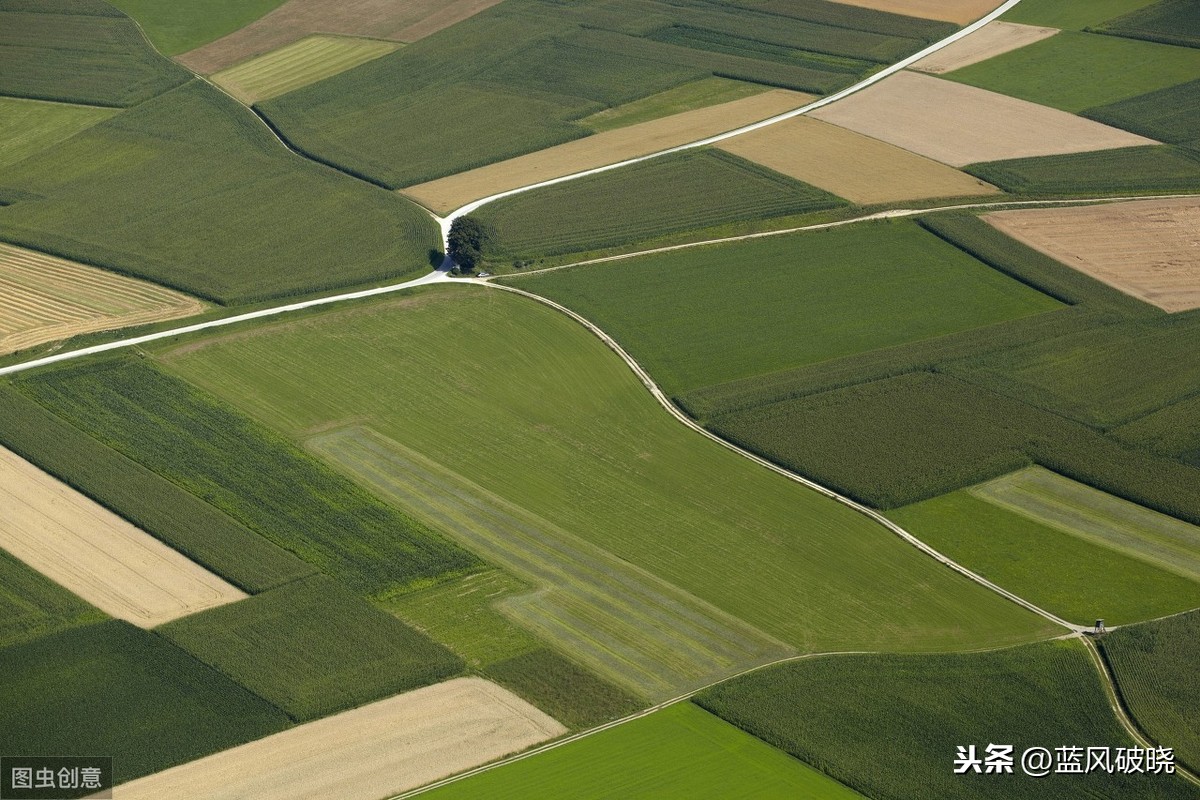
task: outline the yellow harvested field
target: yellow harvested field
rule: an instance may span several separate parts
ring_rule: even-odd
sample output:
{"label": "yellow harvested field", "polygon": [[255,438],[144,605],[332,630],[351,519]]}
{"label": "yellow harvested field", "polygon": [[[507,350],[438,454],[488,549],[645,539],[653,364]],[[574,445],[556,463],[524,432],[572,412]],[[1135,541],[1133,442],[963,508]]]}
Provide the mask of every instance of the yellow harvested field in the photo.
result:
{"label": "yellow harvested field", "polygon": [[1157,200],[1148,200],[1059,209],[1040,209],[1005,211],[987,214],[983,218],[999,230],[1083,273],[1169,312],[1183,311],[1200,308],[1200,197]]}
{"label": "yellow harvested field", "polygon": [[778,89],[737,100],[599,133],[529,154],[407,188],[402,193],[437,213],[445,214],[477,199],[508,190],[645,155],[725,132],[803,106],[814,99],[811,95]]}
{"label": "yellow harvested field", "polygon": [[0,447],[0,547],[110,615],[147,629],[183,616],[245,598],[244,593],[141,530],[42,471],[10,451]]}
{"label": "yellow harvested field", "polygon": [[199,313],[206,306],[195,298],[152,284],[30,250],[0,243],[0,355],[81,334],[179,318]]}
{"label": "yellow harvested field", "polygon": [[978,20],[999,6],[1003,0],[833,0],[835,2],[920,18],[949,21],[962,25]]}
{"label": "yellow harvested field", "polygon": [[250,104],[275,97],[335,75],[392,52],[403,45],[399,43],[353,37],[315,35],[212,74],[211,80],[243,103]]}
{"label": "yellow harvested field", "polygon": [[114,795],[121,800],[297,800],[374,800],[412,789],[529,747],[567,732],[561,724],[506,690],[481,678],[468,677],[430,686],[322,719],[119,786]]}
{"label": "yellow harvested field", "polygon": [[946,73],[1029,45],[1058,33],[1058,29],[997,21],[993,21],[975,32],[924,58],[912,65],[912,69],[933,74]]}
{"label": "yellow harvested field", "polygon": [[719,148],[830,192],[860,205],[915,199],[995,194],[1001,192],[996,187],[941,163],[831,124],[800,116],[719,143]]}
{"label": "yellow harvested field", "polygon": [[830,122],[956,167],[986,161],[1070,153],[1154,144],[1158,142],[1061,111],[985,90],[913,72],[900,72],[870,87],[811,113],[816,118]]}

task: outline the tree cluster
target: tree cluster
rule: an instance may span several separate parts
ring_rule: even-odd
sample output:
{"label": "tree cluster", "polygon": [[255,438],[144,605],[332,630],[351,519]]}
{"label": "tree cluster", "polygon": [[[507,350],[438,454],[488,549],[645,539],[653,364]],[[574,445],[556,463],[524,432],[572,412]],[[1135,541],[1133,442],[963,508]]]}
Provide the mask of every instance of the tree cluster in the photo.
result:
{"label": "tree cluster", "polygon": [[462,272],[473,272],[491,241],[491,234],[487,227],[478,220],[468,215],[453,220],[448,236],[448,254]]}

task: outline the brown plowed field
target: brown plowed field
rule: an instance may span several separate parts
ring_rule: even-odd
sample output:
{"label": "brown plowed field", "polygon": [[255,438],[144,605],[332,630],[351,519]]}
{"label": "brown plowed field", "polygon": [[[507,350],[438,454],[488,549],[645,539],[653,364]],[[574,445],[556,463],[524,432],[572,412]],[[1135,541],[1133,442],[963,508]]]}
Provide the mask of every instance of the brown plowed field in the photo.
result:
{"label": "brown plowed field", "polygon": [[949,21],[962,25],[978,20],[1001,4],[1002,0],[833,0],[836,2],[920,18]]}
{"label": "brown plowed field", "polygon": [[481,678],[469,677],[429,686],[298,727],[119,786],[114,795],[122,800],[298,800],[375,800],[417,787],[529,747],[566,732],[565,728],[546,714],[507,691]]}
{"label": "brown plowed field", "polygon": [[912,199],[994,194],[1001,192],[996,187],[943,164],[880,141],[819,120],[798,117],[726,140],[717,147],[862,205]]}
{"label": "brown plowed field", "polygon": [[1104,283],[1170,312],[1200,308],[1200,197],[1175,199],[1135,201],[1082,207],[993,212],[983,218],[1001,231]]}
{"label": "brown plowed field", "polygon": [[956,167],[979,162],[1154,144],[1154,141],[1061,111],[974,87],[911,72],[900,72],[866,89],[811,113],[816,118],[830,122]]}
{"label": "brown plowed field", "polygon": [[109,614],[147,629],[183,616],[244,598],[245,594],[136,527],[33,466],[8,450],[0,447],[0,546],[22,561]]}
{"label": "brown plowed field", "polygon": [[1049,37],[1059,32],[1056,28],[1041,27],[997,21],[993,21],[967,37],[961,39],[915,63],[911,69],[934,74],[949,72],[1020,48]]}
{"label": "brown plowed field", "polygon": [[194,298],[148,283],[33,251],[0,243],[0,355],[80,334],[184,317],[201,312],[205,306]]}
{"label": "brown plowed field", "polygon": [[315,33],[353,35],[408,42],[420,39],[495,5],[499,0],[348,0],[333,3],[327,0],[289,0],[256,21],[224,37],[176,57],[177,61],[195,71],[206,75],[288,44]]}
{"label": "brown plowed field", "polygon": [[670,116],[596,134],[529,154],[407,188],[401,192],[439,214],[445,214],[474,200],[511,189],[645,155],[728,131],[803,106],[813,99],[810,95],[778,89],[726,103],[676,114]]}

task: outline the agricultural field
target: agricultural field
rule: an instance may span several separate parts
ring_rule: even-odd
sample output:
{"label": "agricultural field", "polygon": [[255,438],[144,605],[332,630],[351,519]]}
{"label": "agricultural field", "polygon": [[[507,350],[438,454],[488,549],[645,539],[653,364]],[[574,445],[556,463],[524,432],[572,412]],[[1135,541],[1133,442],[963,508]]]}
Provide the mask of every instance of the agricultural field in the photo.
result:
{"label": "agricultural field", "polygon": [[1165,200],[1151,200],[1073,208],[993,212],[982,217],[1002,232],[1094,278],[1169,312],[1184,311],[1200,307],[1200,257],[1195,256],[1196,240],[1195,231],[1200,229],[1200,197]]}
{"label": "agricultural field", "polygon": [[0,168],[8,166],[56,144],[118,113],[116,109],[0,96]]}
{"label": "agricultural field", "polygon": [[1016,6],[1004,14],[1003,19],[1012,22],[1053,27],[1066,30],[1080,31],[1152,4],[1158,0],[1023,0]]}
{"label": "agricultural field", "polygon": [[1197,132],[1200,128],[1200,80],[1194,80],[1115,103],[1085,110],[1084,115],[1110,125],[1144,135],[1157,140],[1174,144],[1182,144],[1193,141],[1200,141]]}
{"label": "agricultural field", "polygon": [[[980,162],[1155,144],[1151,140],[1054,109],[939,78],[910,72],[902,72],[811,114],[814,118],[836,124],[956,167]],[[1060,37],[1054,37],[1039,44],[1054,42]]]}
{"label": "agricultural field", "polygon": [[692,110],[730,102],[771,90],[766,85],[712,76],[678,86],[620,106],[603,110],[582,119],[577,122],[596,133],[665,117]]}
{"label": "agricultural field", "polygon": [[0,546],[38,571],[109,614],[145,628],[244,598],[245,594],[107,510],[7,450],[0,447],[0,495],[6,512],[0,522]]}
{"label": "agricultural field", "polygon": [[840,199],[813,187],[721,151],[702,149],[651,160],[645,163],[539,189],[489,203],[473,215],[493,231],[485,258],[499,260],[507,255],[528,259],[628,245],[675,233],[815,212],[845,205]]}
{"label": "agricultural field", "polygon": [[405,189],[403,194],[438,213],[447,213],[477,199],[532,184],[664,150],[736,128],[806,105],[812,96],[783,90],[772,90],[738,100],[600,133],[530,154]]}
{"label": "agricultural field", "polygon": [[[982,653],[920,656],[852,655],[814,658],[757,672],[703,692],[697,700],[702,707],[876,800],[908,800],[917,797],[994,798],[1138,798],[1195,798],[1197,790],[1179,776],[1114,773],[1025,775],[1018,763],[1027,747],[1056,748],[1067,742],[1096,747],[1136,747],[1113,713],[1096,667],[1081,641],[1057,641]],[[1012,745],[1017,763],[1012,774],[953,774],[957,748],[975,745],[981,758],[988,743]]]}
{"label": "agricultural field", "polygon": [[205,310],[204,304],[188,296],[151,284],[117,275],[97,268],[13,246],[0,242],[0,295],[4,304],[0,314],[0,356],[37,345],[87,333],[191,316]]}
{"label": "agricultural field", "polygon": [[[867,518],[751,463],[669,420],[631,372],[606,346],[564,316],[535,302],[491,289],[458,285],[423,290],[412,297],[360,304],[313,316],[305,325],[270,324],[246,335],[212,336],[156,356],[167,367],[297,440],[342,421],[368,427],[395,443],[390,454],[418,453],[424,463],[485,488],[518,516],[536,515],[596,549],[681,590],[793,647],[816,650],[852,646],[906,649],[1028,640],[1049,630],[1041,621],[933,563]],[[402,488],[406,476],[386,471],[383,477]],[[458,368],[450,373],[443,366],[452,356]],[[581,622],[594,626],[610,621],[604,617]]]}
{"label": "agricultural field", "polygon": [[158,629],[159,633],[190,654],[272,703],[298,723],[324,716],[445,679],[461,671],[463,662],[429,639],[322,577],[313,577],[273,589],[236,604],[172,622]]}
{"label": "agricultural field", "polygon": [[[289,154],[250,111],[203,82],[195,81],[111,119],[0,172],[0,185],[34,196],[0,208],[0,223],[9,242],[140,277],[210,300],[231,303],[306,293],[427,271],[430,251],[441,248],[436,225],[419,208],[403,199]],[[170,226],[171,237],[162,236],[163,225]]]}
{"label": "agricultural field", "polygon": [[1195,770],[1200,763],[1200,735],[1194,723],[1200,708],[1200,696],[1194,674],[1200,630],[1200,612],[1193,612],[1112,631],[1100,640],[1102,652],[1115,677],[1122,698],[1139,726],[1157,741],[1168,742],[1175,747],[1177,760]]}
{"label": "agricultural field", "polygon": [[158,55],[144,39],[137,25],[101,0],[57,0],[53,3],[33,4],[12,1],[0,4],[0,94],[14,97],[116,107],[131,107],[190,79],[190,73]]}
{"label": "agricultural field", "polygon": [[894,14],[952,22],[963,26],[980,19],[1000,4],[993,0],[834,0],[837,2],[886,12]]}
{"label": "agricultural field", "polygon": [[461,800],[542,797],[567,797],[585,800],[617,796],[631,798],[810,798],[814,800],[853,800],[861,795],[693,705],[684,701],[624,725],[553,750],[461,780],[422,795],[433,800]]}
{"label": "agricultural field", "polygon": [[1134,147],[1038,158],[1025,158],[970,165],[966,171],[1007,191],[1034,195],[1117,196],[1200,191],[1200,150],[1183,147],[1160,146],[1156,147]]}
{"label": "agricultural field", "polygon": [[1200,74],[1200,49],[1173,46],[1080,32],[1064,31],[1059,34],[1015,51],[955,71],[945,76],[951,80],[1073,113],[1127,99],[1194,79]]}
{"label": "agricultural field", "polygon": [[799,117],[726,140],[718,145],[720,149],[818,187],[860,205],[906,200],[996,194],[1000,191],[989,184],[938,162],[852,131],[811,118]]}
{"label": "agricultural field", "polygon": [[964,490],[891,511],[888,516],[931,546],[999,585],[1072,622],[1086,626],[1099,617],[1111,625],[1122,625],[1200,607],[1200,529],[1035,467]]}
{"label": "agricultural field", "polygon": [[1109,431],[1111,435],[1121,441],[1145,447],[1158,454],[1171,456],[1200,469],[1200,426],[1196,426],[1196,420],[1200,419],[1200,397],[1191,397]]}
{"label": "agricultural field", "polygon": [[116,620],[75,628],[0,650],[0,671],[6,678],[0,685],[0,749],[11,755],[40,755],[48,753],[103,753],[113,757],[115,779],[120,783],[282,730],[291,724],[282,712],[154,634]]}
{"label": "agricultural field", "polygon": [[568,659],[549,649],[540,649],[488,666],[486,676],[535,704],[572,729],[584,729],[642,710],[643,702],[620,688],[602,679]]}
{"label": "agricultural field", "polygon": [[964,330],[1061,308],[1060,303],[995,271],[909,221],[848,227],[748,241],[505,279],[513,285],[553,299],[586,316],[623,344],[669,394],[677,395],[707,386]]}
{"label": "agricultural field", "polygon": [[327,78],[392,52],[401,45],[391,42],[340,36],[314,35],[214,73],[210,79],[242,102],[249,104],[274,97]]}
{"label": "agricultural field", "polygon": [[979,30],[916,62],[909,68],[933,74],[941,74],[989,59],[999,55],[1020,49],[1059,33],[1058,29],[998,21],[989,23]]}
{"label": "agricultural field", "polygon": [[288,730],[121,786],[116,793],[124,800],[158,800],[165,797],[189,797],[218,785],[232,797],[252,797],[258,800],[290,800],[301,796],[315,800],[375,800],[443,778],[526,748],[566,732],[561,724],[498,686],[477,678],[459,678],[381,701]]}
{"label": "agricultural field", "polygon": [[280,5],[285,0],[191,0],[185,4],[161,0],[113,0],[112,4],[136,21],[159,52],[171,56],[186,52],[240,29]]}
{"label": "agricultural field", "polygon": [[104,620],[106,615],[4,551],[0,549],[0,649],[53,634],[59,631]]}
{"label": "agricultural field", "polygon": [[1135,39],[1189,47],[1200,47],[1200,25],[1196,17],[1196,8],[1191,0],[1160,0],[1155,3],[1107,21],[1096,28],[1098,32]]}

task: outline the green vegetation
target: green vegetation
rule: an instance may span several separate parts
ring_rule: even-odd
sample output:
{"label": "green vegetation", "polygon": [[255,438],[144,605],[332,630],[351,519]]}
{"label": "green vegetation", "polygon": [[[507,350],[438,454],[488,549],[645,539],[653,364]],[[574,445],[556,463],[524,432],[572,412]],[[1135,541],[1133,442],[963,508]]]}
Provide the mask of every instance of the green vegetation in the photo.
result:
{"label": "green vegetation", "polygon": [[[893,61],[948,33],[950,26],[814,0],[793,3],[783,14],[717,4],[676,4],[661,0],[615,0],[609,3],[563,5],[552,0],[511,0],[363,66],[261,104],[263,111],[294,145],[326,161],[396,189],[548,147],[592,132],[587,117],[714,76],[817,93],[830,92],[850,84],[882,62]],[[650,107],[666,111],[658,100],[646,100]],[[627,122],[648,111],[643,104]]]}
{"label": "green vegetation", "polygon": [[1071,30],[1082,30],[1154,3],[1156,0],[1024,0],[1002,17],[1006,21]]}
{"label": "green vegetation", "polygon": [[1101,639],[1102,652],[1114,675],[1122,698],[1138,724],[1156,743],[1175,748],[1177,760],[1189,766],[1193,771],[1200,767],[1200,731],[1194,723],[1200,713],[1200,686],[1195,679],[1195,670],[1200,651],[1200,611],[1127,627],[1110,632]]}
{"label": "green vegetation", "polygon": [[498,257],[537,257],[628,245],[667,234],[736,222],[772,218],[827,209],[841,205],[845,202],[823,191],[719,150],[694,150],[513,196],[485,206],[475,215],[494,228]]}
{"label": "green vegetation", "polygon": [[212,80],[245,102],[253,102],[281,95],[340,73],[389,53],[402,46],[398,43],[354,37],[326,35],[314,35],[227,68],[212,75]]}
{"label": "green vegetation", "polygon": [[770,88],[764,85],[713,76],[697,80],[612,108],[601,111],[577,121],[595,133],[643,122],[686,111],[729,102],[764,92]]}
{"label": "green vegetation", "polygon": [[1139,9],[1098,26],[1097,31],[1114,35],[1180,46],[1200,47],[1200,21],[1195,0],[1161,0],[1151,5]]}
{"label": "green vegetation", "polygon": [[0,94],[28,98],[119,107],[133,106],[188,80],[191,74],[155,53],[134,23],[101,0],[51,0],[34,4],[11,0],[0,1]]}
{"label": "green vegetation", "polygon": [[[995,583],[1068,620],[1085,625],[1100,617],[1113,626],[1149,619],[1200,606],[1200,571],[1189,579],[1163,560],[1144,551],[1158,542],[1142,528],[1115,541],[1119,526],[1089,510],[1089,504],[1099,492],[1059,477],[1069,495],[1044,498],[1019,486],[1026,473],[1043,470],[1027,470],[971,490],[963,490],[889,512],[889,516],[923,541]],[[1162,520],[1164,524],[1191,527],[1170,518],[1145,512]],[[1196,546],[1191,562],[1200,557],[1200,534],[1193,537]],[[1133,505],[1108,496],[1109,503]]]}
{"label": "green vegetation", "polygon": [[1084,115],[1110,125],[1128,130],[1164,142],[1179,144],[1200,139],[1200,79],[1141,95],[1109,105],[1085,110]]}
{"label": "green vegetation", "polygon": [[635,712],[643,706],[643,702],[551,650],[539,649],[490,666],[485,672],[486,676],[505,686],[572,729],[584,729]]}
{"label": "green vegetation", "polygon": [[253,594],[312,573],[315,569],[230,518],[226,514],[86,434],[7,386],[0,388],[0,443],[230,582]]}
{"label": "green vegetation", "polygon": [[360,592],[381,595],[477,566],[477,560],[394,508],[388,506],[268,430],[203,393],[139,360],[119,360],[79,366],[26,378],[17,383],[21,391],[106,444],[218,508],[262,535]]}
{"label": "green vegetation", "polygon": [[427,795],[432,800],[498,800],[505,798],[550,797],[583,800],[608,797],[639,798],[810,798],[814,800],[852,800],[860,795],[688,703],[680,703],[633,722],[538,755],[446,786]]}
{"label": "green vegetation", "polygon": [[1069,31],[1064,32],[1002,55],[956,70],[945,77],[952,80],[1072,112],[1119,101],[1195,78],[1200,72],[1200,50]]}
{"label": "green vegetation", "polygon": [[[315,315],[302,324],[276,323],[164,352],[161,358],[184,376],[297,439],[337,421],[353,420],[384,438],[349,437],[344,463],[366,479],[429,505],[413,512],[432,517],[465,480],[474,490],[456,503],[471,514],[446,532],[487,543],[488,525],[520,531],[536,541],[570,542],[576,552],[646,571],[651,588],[661,579],[795,647],[815,650],[851,646],[913,650],[1026,640],[1049,631],[1042,621],[941,567],[858,513],[763,469],[682,427],[665,415],[629,369],[606,346],[563,315],[529,300],[481,287],[455,285],[426,289],[408,298],[361,303]],[[569,597],[576,590],[575,553],[567,551],[571,575],[557,578]],[[535,553],[534,569],[549,559],[544,549],[516,550],[503,539],[512,559]],[[424,489],[447,475],[460,478],[431,496]],[[587,568],[584,578],[611,580]],[[636,630],[647,630],[652,618],[636,621]],[[622,622],[608,611],[603,623]],[[529,527],[539,519],[553,527]]]}
{"label": "green vegetation", "polygon": [[106,619],[105,614],[0,549],[0,649],[51,634],[65,629]]}
{"label": "green vegetation", "polygon": [[282,730],[290,724],[288,718],[279,710],[157,636],[118,620],[73,629],[0,651],[0,750],[9,755],[100,754],[113,756],[115,781],[120,783]]}
{"label": "green vegetation", "polygon": [[456,266],[455,272],[472,272],[486,250],[491,246],[493,235],[489,226],[472,216],[462,216],[452,221],[447,237],[447,254],[454,262]]}
{"label": "green vegetation", "polygon": [[669,393],[678,394],[711,385],[1000,322],[1061,307],[1058,302],[988,267],[908,221],[846,227],[662,254],[547,273],[514,280],[515,285],[556,300],[592,320],[626,347]]}
{"label": "green vegetation", "polygon": [[138,22],[156,48],[166,55],[171,56],[186,52],[239,29],[280,5],[283,0],[192,0],[182,3],[171,0],[111,0],[113,4]]}
{"label": "green vegetation", "polygon": [[0,96],[0,168],[10,165],[52,146],[110,117],[116,112],[112,109],[47,102]]}
{"label": "green vegetation", "polygon": [[1168,193],[1200,191],[1200,152],[1192,148],[1164,146],[1144,146],[1053,156],[1015,159],[976,164],[966,167],[965,171],[1010,192],[1039,195],[1067,195],[1084,196]]}
{"label": "green vegetation", "polygon": [[[1082,642],[1056,641],[986,653],[926,656],[855,655],[822,657],[767,669],[713,688],[698,697],[701,706],[877,800],[910,800],[917,797],[1015,798],[1193,798],[1196,790],[1178,776],[1106,773],[1026,775],[1020,765],[1021,754],[1029,747],[1093,746],[1135,747],[1111,709],[1100,676]],[[953,774],[957,748],[974,745],[981,760],[989,743],[1013,745],[1016,762],[1013,774]]]}
{"label": "green vegetation", "polygon": [[1184,400],[1110,431],[1113,436],[1121,441],[1145,447],[1158,454],[1178,458],[1191,466],[1200,467],[1200,427],[1195,423],[1200,417],[1200,396]]}
{"label": "green vegetation", "polygon": [[189,653],[286,712],[291,719],[302,722],[443,680],[462,670],[463,663],[444,648],[321,576],[294,582],[244,600],[170,622],[159,629],[160,633]]}
{"label": "green vegetation", "polygon": [[0,209],[0,222],[5,240],[144,278],[225,304],[335,288],[428,270],[429,250],[441,247],[436,224],[413,203],[288,153],[254,114],[206,83],[195,81],[92,128],[51,149],[0,171],[0,185],[36,196]]}

